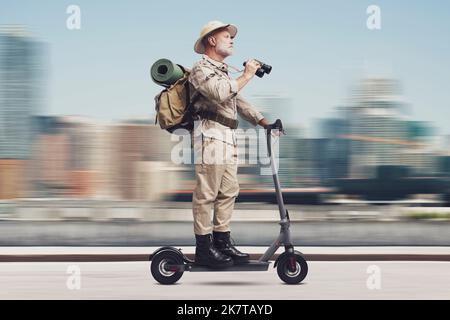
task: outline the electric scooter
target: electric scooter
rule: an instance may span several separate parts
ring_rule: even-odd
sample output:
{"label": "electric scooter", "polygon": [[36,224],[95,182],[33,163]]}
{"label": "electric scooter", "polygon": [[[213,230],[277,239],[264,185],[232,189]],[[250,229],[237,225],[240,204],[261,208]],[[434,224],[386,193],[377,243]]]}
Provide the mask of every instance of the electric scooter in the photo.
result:
{"label": "electric scooter", "polygon": [[197,265],[183,254],[180,249],[169,247],[163,247],[158,249],[150,256],[151,264],[150,268],[151,273],[155,280],[162,284],[173,284],[179,280],[185,271],[194,272],[224,272],[267,271],[270,265],[269,261],[279,248],[284,245],[285,251],[279,255],[274,264],[277,269],[277,273],[281,280],[288,284],[297,284],[304,280],[308,272],[308,266],[306,261],[303,256],[299,251],[295,250],[291,240],[289,212],[285,208],[274,157],[272,150],[271,136],[272,130],[279,130],[284,133],[282,122],[278,119],[276,122],[270,125],[266,132],[268,154],[269,156],[280,216],[280,223],[281,229],[278,237],[264,253],[259,260],[251,260],[247,263],[234,265],[220,269]]}

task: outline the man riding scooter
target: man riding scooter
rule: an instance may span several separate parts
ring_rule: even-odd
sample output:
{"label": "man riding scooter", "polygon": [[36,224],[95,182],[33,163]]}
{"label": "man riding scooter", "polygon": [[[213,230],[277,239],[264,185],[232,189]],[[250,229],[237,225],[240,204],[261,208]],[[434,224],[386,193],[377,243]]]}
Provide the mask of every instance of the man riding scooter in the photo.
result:
{"label": "man riding scooter", "polygon": [[[218,21],[211,21],[204,26],[194,47],[195,52],[202,55],[201,60],[194,64],[189,77],[189,81],[194,89],[191,95],[200,94],[193,106],[196,113],[201,119],[200,126],[201,137],[199,145],[194,146],[201,155],[201,161],[196,162],[195,167],[196,186],[193,195],[193,206],[194,230],[196,241],[195,263],[201,265],[213,268],[220,268],[248,262],[249,255],[241,252],[232,244],[230,236],[230,223],[234,206],[235,200],[239,192],[239,186],[237,178],[237,148],[236,129],[238,124],[237,114],[255,126],[259,125],[267,129],[269,124],[260,112],[256,111],[239,93],[242,89],[254,76],[261,66],[258,61],[251,59],[246,62],[244,72],[236,79],[231,79],[228,73],[228,65],[223,61],[233,53],[233,45],[237,30],[236,26]],[[215,210],[211,220],[211,209]]]}

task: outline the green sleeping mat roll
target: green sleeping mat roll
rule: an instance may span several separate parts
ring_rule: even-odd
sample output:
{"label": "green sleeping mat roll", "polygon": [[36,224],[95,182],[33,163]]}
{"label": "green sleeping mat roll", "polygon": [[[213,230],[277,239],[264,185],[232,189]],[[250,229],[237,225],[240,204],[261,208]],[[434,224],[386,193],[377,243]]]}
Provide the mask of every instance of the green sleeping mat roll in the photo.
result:
{"label": "green sleeping mat roll", "polygon": [[151,70],[151,76],[154,82],[160,85],[164,85],[169,86],[173,84],[178,80],[184,76],[184,72],[180,66],[174,63],[167,59],[159,59],[152,65]]}

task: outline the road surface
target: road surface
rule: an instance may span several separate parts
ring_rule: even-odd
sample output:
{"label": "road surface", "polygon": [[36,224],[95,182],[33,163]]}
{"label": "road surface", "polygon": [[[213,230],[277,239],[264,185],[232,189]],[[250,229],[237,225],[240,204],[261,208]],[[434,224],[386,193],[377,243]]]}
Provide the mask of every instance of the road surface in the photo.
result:
{"label": "road surface", "polygon": [[389,262],[383,261],[337,262],[309,261],[309,274],[302,284],[293,286],[282,283],[272,267],[266,272],[234,273],[185,273],[176,285],[166,286],[156,283],[151,276],[149,270],[149,262],[138,262],[89,262],[77,263],[55,262],[0,263],[0,299],[162,299],[167,300],[190,299],[211,299],[215,300],[246,299],[361,299],[450,299],[450,262],[415,262],[401,261]]}

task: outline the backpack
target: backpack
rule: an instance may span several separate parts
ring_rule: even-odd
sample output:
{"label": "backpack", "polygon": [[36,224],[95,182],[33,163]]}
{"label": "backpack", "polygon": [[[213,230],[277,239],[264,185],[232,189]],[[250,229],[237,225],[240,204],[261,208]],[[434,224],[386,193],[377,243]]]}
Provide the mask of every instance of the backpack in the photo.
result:
{"label": "backpack", "polygon": [[190,96],[191,85],[188,80],[190,72],[191,71],[181,66],[184,73],[183,77],[179,79],[173,84],[167,87],[155,97],[155,107],[156,113],[155,124],[159,123],[161,128],[171,133],[178,129],[185,129],[192,133],[194,123],[192,105],[198,99],[199,95],[198,93],[191,101]]}

